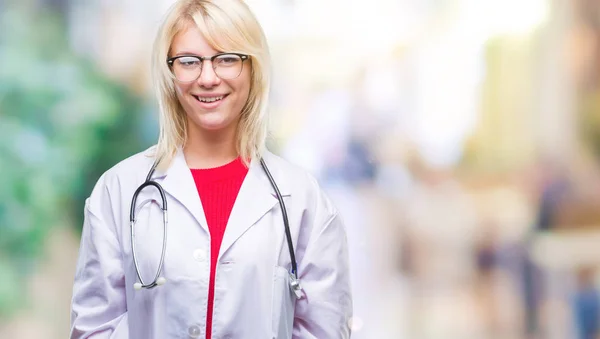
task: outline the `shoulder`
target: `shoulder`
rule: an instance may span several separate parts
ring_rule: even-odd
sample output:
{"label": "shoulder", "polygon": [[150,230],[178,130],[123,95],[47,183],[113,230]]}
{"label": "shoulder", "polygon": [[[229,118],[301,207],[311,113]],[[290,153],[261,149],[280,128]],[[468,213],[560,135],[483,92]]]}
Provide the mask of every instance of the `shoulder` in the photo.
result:
{"label": "shoulder", "polygon": [[292,200],[304,204],[306,208],[318,210],[326,215],[335,216],[338,212],[334,205],[315,177],[307,170],[281,157],[270,152],[266,151],[263,155],[263,157],[278,186],[281,186],[282,194],[286,193],[292,196]]}
{"label": "shoulder", "polygon": [[87,227],[98,227],[105,223],[112,224],[112,232],[118,232],[117,224],[120,217],[125,215],[126,207],[129,202],[128,198],[134,192],[137,187],[144,179],[153,163],[153,147],[133,155],[121,161],[103,173],[97,181],[92,191],[89,196],[85,201],[84,213],[86,218],[90,218]]}
{"label": "shoulder", "polygon": [[147,149],[122,160],[104,172],[98,180],[93,192],[103,189],[110,191],[119,188],[121,189],[129,186],[138,184],[143,181],[154,162],[154,153],[155,145]]}
{"label": "shoulder", "polygon": [[315,177],[305,169],[288,161],[282,157],[268,151],[263,154],[263,158],[278,185],[284,190],[291,194],[307,194],[312,192],[310,191],[320,191],[321,189],[319,184]]}
{"label": "shoulder", "polygon": [[145,177],[152,166],[154,162],[154,153],[155,145],[145,150],[137,153],[123,160],[116,164],[105,173],[107,177],[111,178],[132,179],[139,177]]}

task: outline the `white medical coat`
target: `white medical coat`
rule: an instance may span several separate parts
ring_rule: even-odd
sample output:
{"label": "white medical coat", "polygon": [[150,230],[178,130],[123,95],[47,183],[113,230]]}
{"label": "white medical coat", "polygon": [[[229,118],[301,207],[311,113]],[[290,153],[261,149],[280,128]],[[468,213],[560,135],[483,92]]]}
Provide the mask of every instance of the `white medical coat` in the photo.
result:
{"label": "white medical coat", "polygon": [[[263,157],[278,186],[286,205],[303,294],[302,299],[296,299],[290,288],[289,272],[291,265],[280,206],[267,177],[257,161],[253,161],[233,207],[223,238],[216,268],[212,336],[219,339],[308,338],[328,339],[349,338],[352,309],[347,242],[344,226],[337,211],[312,176],[267,151]],[[71,318],[71,338],[157,339],[184,338],[205,338],[210,255],[210,236],[202,206],[192,175],[180,149],[168,170],[164,172],[156,171],[153,177],[166,191],[168,210],[167,246],[163,274],[167,284],[150,289],[134,290],[133,285],[137,280],[131,249],[129,214],[133,192],[144,182],[153,161],[148,150],[124,160],[102,175],[85,204],[85,218],[73,290]],[[162,215],[158,204],[143,205],[136,213],[136,253],[145,282],[152,281],[156,273],[162,246]],[[140,193],[136,206],[141,206],[147,199],[161,201],[156,188],[148,187]]]}

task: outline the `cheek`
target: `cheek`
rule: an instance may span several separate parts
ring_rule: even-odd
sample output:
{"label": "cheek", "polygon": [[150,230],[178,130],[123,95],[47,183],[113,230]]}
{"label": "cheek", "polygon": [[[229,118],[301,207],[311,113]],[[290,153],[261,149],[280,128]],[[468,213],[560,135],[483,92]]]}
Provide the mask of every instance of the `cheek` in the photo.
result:
{"label": "cheek", "polygon": [[245,80],[238,83],[239,100],[243,103],[241,104],[244,105],[248,99],[249,98],[250,90],[250,83],[249,74]]}
{"label": "cheek", "polygon": [[251,75],[251,69],[249,68],[244,68],[244,69],[242,73],[237,80],[238,80],[237,85],[239,91],[242,97],[247,98],[249,94],[251,85],[252,78]]}
{"label": "cheek", "polygon": [[175,90],[177,97],[181,100],[189,91],[190,85],[184,85],[176,83],[175,84]]}
{"label": "cheek", "polygon": [[239,111],[243,110],[244,106],[246,105],[249,98],[249,86],[239,86],[237,89],[237,93],[235,103],[233,103],[234,107],[234,110]]}
{"label": "cheek", "polygon": [[244,103],[248,100],[250,92],[250,86],[248,85],[244,86],[241,92],[241,96],[242,100]]}
{"label": "cheek", "polygon": [[180,104],[184,109],[184,110],[187,114],[191,108],[191,105],[188,94],[189,92],[189,86],[183,85],[179,85],[175,84],[175,88],[174,86],[176,96]]}

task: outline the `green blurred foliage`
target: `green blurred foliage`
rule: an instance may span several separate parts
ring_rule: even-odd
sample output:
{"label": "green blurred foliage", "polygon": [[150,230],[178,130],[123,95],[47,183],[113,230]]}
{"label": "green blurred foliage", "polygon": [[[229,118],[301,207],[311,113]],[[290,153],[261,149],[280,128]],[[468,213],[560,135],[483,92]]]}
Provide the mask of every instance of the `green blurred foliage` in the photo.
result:
{"label": "green blurred foliage", "polygon": [[122,159],[147,147],[143,137],[144,116],[148,116],[145,101],[121,85],[107,78],[89,62],[75,55],[69,48],[65,27],[61,15],[20,6],[3,9],[0,13],[0,118],[0,319],[11,314],[26,300],[24,280],[36,265],[36,260],[42,253],[44,240],[51,228],[74,224],[80,229],[83,217],[83,204],[100,174]]}

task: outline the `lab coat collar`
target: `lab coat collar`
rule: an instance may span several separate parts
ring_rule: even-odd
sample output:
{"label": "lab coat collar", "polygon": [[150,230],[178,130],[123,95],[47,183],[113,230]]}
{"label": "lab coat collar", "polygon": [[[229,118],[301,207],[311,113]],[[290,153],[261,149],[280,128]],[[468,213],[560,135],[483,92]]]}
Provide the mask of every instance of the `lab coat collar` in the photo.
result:
{"label": "lab coat collar", "polygon": [[[275,192],[262,168],[259,159],[251,160],[248,172],[242,184],[228,221],[223,238],[220,250],[219,258],[233,245],[235,241],[275,206],[278,202]],[[182,149],[179,148],[169,168],[163,173],[158,173],[153,177],[160,182],[165,191],[185,207],[207,233],[209,232],[205,215],[192,174],[186,162]],[[279,159],[270,152],[264,151],[263,158],[283,197],[291,196],[290,187],[279,164]]]}

